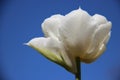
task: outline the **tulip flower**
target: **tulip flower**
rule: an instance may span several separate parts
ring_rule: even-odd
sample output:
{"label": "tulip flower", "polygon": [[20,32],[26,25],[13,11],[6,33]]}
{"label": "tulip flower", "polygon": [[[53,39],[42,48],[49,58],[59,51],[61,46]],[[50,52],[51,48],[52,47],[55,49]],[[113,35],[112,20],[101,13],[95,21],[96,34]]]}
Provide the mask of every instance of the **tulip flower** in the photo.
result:
{"label": "tulip flower", "polygon": [[[104,16],[97,14],[96,14],[92,16],[90,15],[85,11],[80,8],[76,10],[74,10],[72,11],[64,16],[64,15],[57,14],[52,16],[49,18],[45,19],[43,23],[42,24],[42,29],[45,35],[45,37],[40,37],[34,38],[27,43],[27,45],[35,49],[40,53],[50,60],[62,66],[67,70],[71,72],[76,75],[77,74],[79,73],[78,68],[80,67],[79,64],[80,62],[89,63],[93,62],[94,61],[98,58],[99,58],[101,54],[105,51],[106,47],[106,45],[110,37],[111,33],[111,22],[107,20]],[[78,80],[80,79],[75,79]]]}

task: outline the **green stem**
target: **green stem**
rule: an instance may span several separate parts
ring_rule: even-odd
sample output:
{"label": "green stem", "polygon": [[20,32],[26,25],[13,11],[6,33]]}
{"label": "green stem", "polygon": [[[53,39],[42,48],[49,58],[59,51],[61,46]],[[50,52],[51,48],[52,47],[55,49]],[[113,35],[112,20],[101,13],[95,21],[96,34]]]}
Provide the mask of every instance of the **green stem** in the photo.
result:
{"label": "green stem", "polygon": [[81,68],[80,59],[78,58],[76,58],[76,60],[77,72],[75,75],[76,80],[81,80]]}

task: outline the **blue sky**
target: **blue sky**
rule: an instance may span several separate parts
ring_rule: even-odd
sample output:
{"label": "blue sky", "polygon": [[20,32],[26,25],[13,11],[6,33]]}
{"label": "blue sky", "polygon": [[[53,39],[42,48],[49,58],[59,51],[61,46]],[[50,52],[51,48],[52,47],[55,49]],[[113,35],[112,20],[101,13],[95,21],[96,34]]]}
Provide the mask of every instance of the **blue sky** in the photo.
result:
{"label": "blue sky", "polygon": [[120,48],[119,50],[120,40],[120,1],[118,0],[4,0],[0,2],[0,12],[1,10],[0,17],[0,65],[1,63],[0,70],[0,76],[1,80],[74,80],[74,75],[73,75],[60,66],[52,62],[51,62],[45,58],[36,51],[28,46],[24,46],[23,43],[27,42],[31,39],[35,37],[43,36],[43,34],[41,28],[41,24],[45,18],[49,17],[54,14],[60,14],[64,15],[75,9],[78,9],[80,5],[80,7],[85,10],[92,15],[96,14],[97,13],[103,15],[107,17],[107,19],[111,21],[113,25],[111,38],[107,46],[107,50],[104,53],[99,59],[94,62],[90,64],[86,64],[82,63],[82,80],[113,80],[112,77],[114,77],[115,73],[113,73],[115,68],[119,66],[120,64]]}

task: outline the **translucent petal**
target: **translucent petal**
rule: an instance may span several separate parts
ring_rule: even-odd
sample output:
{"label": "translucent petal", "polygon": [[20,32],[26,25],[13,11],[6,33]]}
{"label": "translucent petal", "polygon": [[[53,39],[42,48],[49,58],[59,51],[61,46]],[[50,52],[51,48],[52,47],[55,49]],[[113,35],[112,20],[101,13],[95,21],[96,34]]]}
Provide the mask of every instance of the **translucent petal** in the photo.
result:
{"label": "translucent petal", "polygon": [[104,44],[106,45],[108,42],[110,38],[111,34],[111,33],[110,31],[106,37],[105,36]]}

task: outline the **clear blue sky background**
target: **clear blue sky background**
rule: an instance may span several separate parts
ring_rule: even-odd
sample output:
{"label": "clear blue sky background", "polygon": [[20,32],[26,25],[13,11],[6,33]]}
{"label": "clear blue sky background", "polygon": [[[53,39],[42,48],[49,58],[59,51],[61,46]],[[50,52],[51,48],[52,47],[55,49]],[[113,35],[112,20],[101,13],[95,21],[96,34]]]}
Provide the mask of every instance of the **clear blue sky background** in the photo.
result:
{"label": "clear blue sky background", "polygon": [[111,78],[115,76],[115,74],[113,70],[120,65],[120,1],[118,0],[5,0],[1,0],[0,3],[0,76],[1,80],[74,80],[74,75],[68,72],[63,68],[48,60],[41,55],[36,51],[28,46],[24,46],[23,43],[27,42],[31,39],[35,37],[43,36],[43,34],[41,28],[41,24],[45,18],[49,17],[54,14],[59,14],[57,13],[64,15],[75,9],[78,9],[80,5],[82,7],[81,8],[87,11],[92,15],[96,13],[101,14],[107,17],[107,19],[111,21],[113,24],[112,31],[112,35],[110,40],[107,46],[107,50],[105,52],[98,60],[91,64],[86,64],[82,63],[82,80],[116,80]]}

